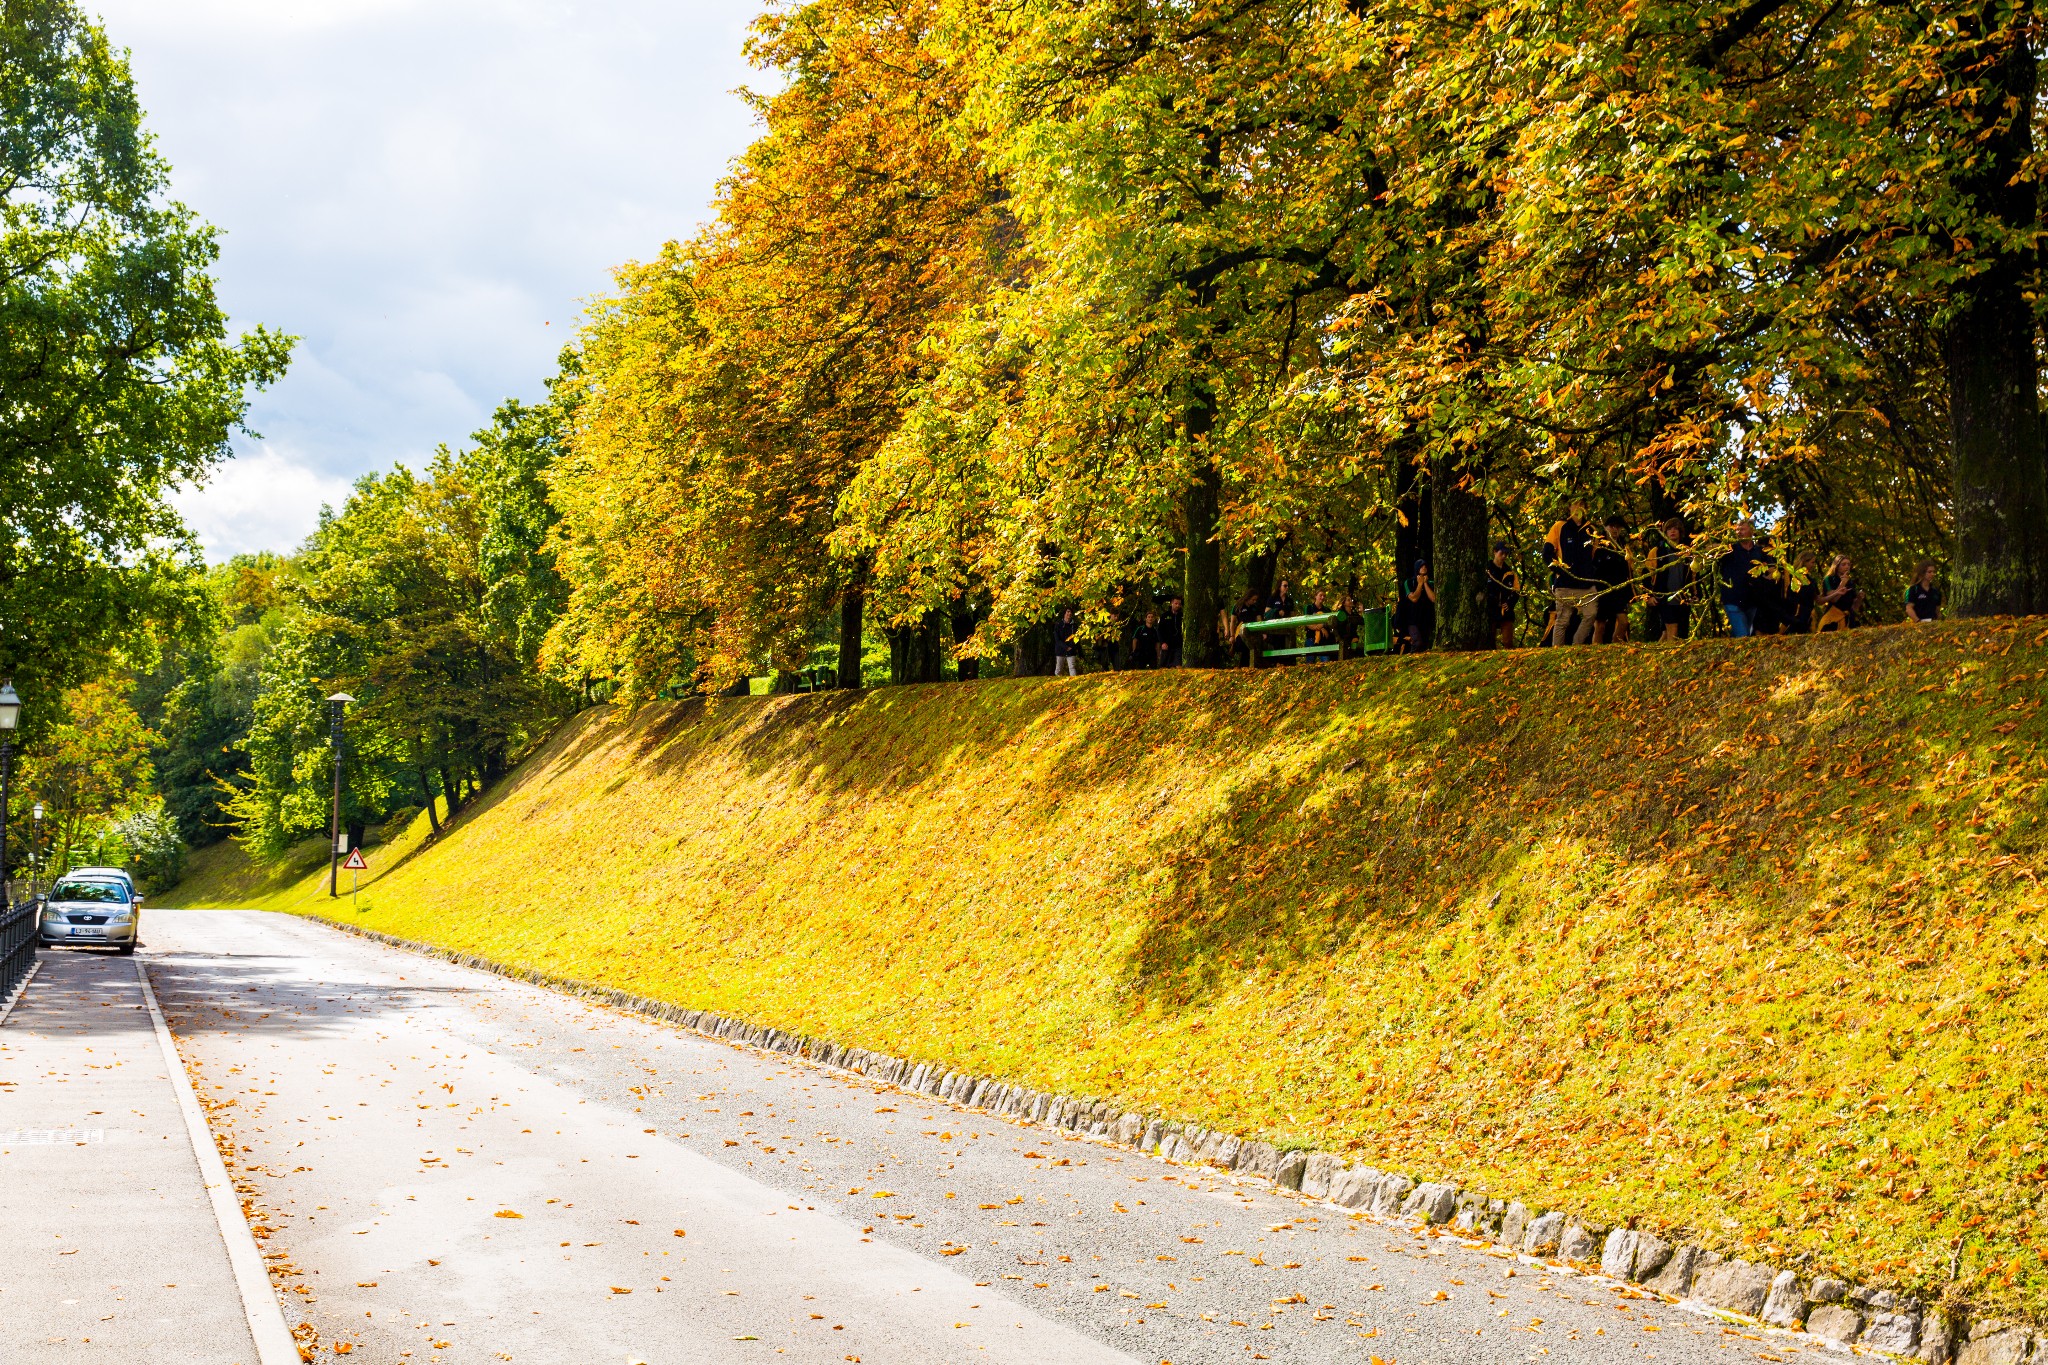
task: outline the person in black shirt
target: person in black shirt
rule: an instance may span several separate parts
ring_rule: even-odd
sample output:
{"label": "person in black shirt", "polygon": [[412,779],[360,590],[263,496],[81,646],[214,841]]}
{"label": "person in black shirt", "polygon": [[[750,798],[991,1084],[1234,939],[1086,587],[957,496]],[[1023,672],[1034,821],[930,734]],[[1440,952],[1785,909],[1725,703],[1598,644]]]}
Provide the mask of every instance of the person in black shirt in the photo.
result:
{"label": "person in black shirt", "polygon": [[1924,623],[1939,620],[1943,595],[1935,584],[1936,566],[1932,561],[1922,561],[1917,567],[1912,581],[1905,595],[1906,619],[1911,622]]}
{"label": "person in black shirt", "polygon": [[1224,622],[1227,643],[1231,652],[1241,665],[1257,666],[1255,637],[1245,632],[1244,627],[1246,623],[1261,619],[1261,608],[1258,594],[1254,591],[1247,591],[1236,610],[1225,615]]}
{"label": "person in black shirt", "polygon": [[1054,657],[1054,677],[1059,676],[1063,671],[1069,676],[1078,676],[1078,651],[1075,638],[1077,627],[1073,607],[1062,608],[1060,616],[1053,625]]}
{"label": "person in black shirt", "polygon": [[1566,518],[1554,524],[1545,540],[1545,554],[1551,568],[1552,589],[1556,607],[1554,644],[1587,644],[1593,636],[1598,587],[1592,569],[1593,546],[1584,499],[1574,499]]}
{"label": "person in black shirt", "polygon": [[1846,555],[1838,555],[1829,574],[1822,579],[1816,605],[1818,619],[1816,630],[1821,632],[1860,627],[1863,623],[1864,594],[1860,585],[1854,581],[1852,560]]}
{"label": "person in black shirt", "polygon": [[1757,545],[1754,523],[1744,520],[1737,525],[1735,543],[1718,562],[1721,583],[1720,596],[1732,637],[1741,638],[1754,634],[1756,603],[1763,590],[1764,580],[1757,575],[1768,570],[1769,560],[1767,553]]}
{"label": "person in black shirt", "polygon": [[1414,576],[1403,585],[1402,602],[1407,608],[1406,629],[1407,653],[1425,652],[1432,647],[1437,613],[1437,600],[1426,560],[1416,560],[1414,566]]}
{"label": "person in black shirt", "polygon": [[1785,632],[1791,634],[1810,634],[1814,625],[1815,606],[1819,591],[1817,562],[1812,552],[1806,551],[1796,557],[1791,579],[1797,579],[1796,586],[1789,579],[1784,589],[1783,606]]}
{"label": "person in black shirt", "polygon": [[1595,544],[1592,553],[1592,577],[1601,590],[1596,603],[1594,643],[1607,644],[1627,640],[1627,613],[1633,594],[1630,584],[1633,572],[1627,553],[1629,536],[1625,522],[1617,515],[1609,515],[1603,523],[1604,538]]}
{"label": "person in black shirt", "polygon": [[1487,569],[1486,590],[1486,604],[1489,624],[1499,649],[1515,649],[1515,613],[1521,598],[1518,575],[1512,559],[1512,547],[1504,541],[1496,545]]}
{"label": "person in black shirt", "polygon": [[1693,580],[1689,537],[1681,518],[1671,516],[1662,523],[1649,555],[1650,597],[1655,615],[1654,622],[1661,630],[1661,638],[1667,642],[1685,639],[1690,630],[1690,591]]}
{"label": "person in black shirt", "polygon": [[1159,631],[1161,666],[1169,668],[1178,667],[1182,664],[1183,641],[1182,628],[1182,598],[1175,597],[1170,600],[1167,612],[1160,618]]}
{"label": "person in black shirt", "polygon": [[1131,668],[1136,669],[1151,669],[1159,666],[1159,656],[1160,642],[1157,612],[1148,611],[1134,631],[1131,646]]}

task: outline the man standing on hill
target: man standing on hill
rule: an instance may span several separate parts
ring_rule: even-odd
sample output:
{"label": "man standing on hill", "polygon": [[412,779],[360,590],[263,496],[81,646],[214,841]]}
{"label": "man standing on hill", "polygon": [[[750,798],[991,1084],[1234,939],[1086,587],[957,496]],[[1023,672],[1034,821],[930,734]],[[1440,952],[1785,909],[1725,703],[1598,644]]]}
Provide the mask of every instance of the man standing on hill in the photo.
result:
{"label": "man standing on hill", "polygon": [[1078,654],[1075,638],[1077,627],[1073,608],[1069,606],[1062,609],[1061,613],[1053,628],[1054,677],[1059,676],[1063,671],[1069,676],[1078,676]]}
{"label": "man standing on hill", "polygon": [[1631,582],[1633,570],[1629,557],[1630,536],[1626,523],[1619,514],[1610,514],[1603,520],[1604,538],[1595,543],[1592,555],[1592,576],[1600,589],[1595,620],[1595,643],[1608,644],[1627,641],[1628,636],[1628,609],[1633,597]]}
{"label": "man standing on hill", "polygon": [[1722,606],[1729,622],[1731,636],[1739,638],[1755,634],[1757,606],[1767,580],[1758,574],[1769,571],[1769,555],[1757,544],[1754,524],[1747,519],[1737,525],[1735,545],[1719,561]]}
{"label": "man standing on hill", "polygon": [[1159,638],[1162,667],[1179,667],[1182,662],[1183,639],[1182,630],[1182,598],[1176,597],[1169,600],[1168,609],[1159,622]]}
{"label": "man standing on hill", "polygon": [[1592,638],[1599,593],[1593,570],[1593,547],[1585,500],[1576,498],[1570,503],[1568,517],[1554,524],[1545,540],[1545,554],[1551,569],[1553,593],[1556,608],[1552,645],[1585,644]]}

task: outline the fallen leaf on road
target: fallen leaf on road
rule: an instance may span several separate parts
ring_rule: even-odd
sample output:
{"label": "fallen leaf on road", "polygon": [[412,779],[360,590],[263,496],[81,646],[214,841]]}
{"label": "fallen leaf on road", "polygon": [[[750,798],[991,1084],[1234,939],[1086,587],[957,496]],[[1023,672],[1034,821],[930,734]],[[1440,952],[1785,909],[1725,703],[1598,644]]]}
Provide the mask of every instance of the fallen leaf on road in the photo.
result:
{"label": "fallen leaf on road", "polygon": [[680,1238],[686,1236],[686,1233],[684,1229],[677,1228],[673,1230],[673,1236]]}
{"label": "fallen leaf on road", "polygon": [[497,1210],[493,1215],[495,1218],[506,1219],[522,1219],[524,1215],[514,1210],[506,1209]]}
{"label": "fallen leaf on road", "polygon": [[1437,1290],[1431,1297],[1430,1302],[1442,1302],[1447,1301],[1448,1297],[1447,1293],[1442,1290]]}
{"label": "fallen leaf on road", "polygon": [[610,1290],[613,1294],[620,1295],[629,1294],[633,1292],[630,1288],[615,1286],[611,1286]]}

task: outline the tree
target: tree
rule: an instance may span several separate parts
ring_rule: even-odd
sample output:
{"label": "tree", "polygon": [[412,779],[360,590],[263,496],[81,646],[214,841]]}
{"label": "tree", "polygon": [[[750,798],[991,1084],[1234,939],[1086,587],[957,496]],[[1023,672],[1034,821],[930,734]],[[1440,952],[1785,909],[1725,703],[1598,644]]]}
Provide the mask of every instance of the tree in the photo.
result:
{"label": "tree", "polygon": [[[204,476],[242,422],[249,391],[283,373],[290,341],[261,327],[231,341],[208,271],[217,253],[215,234],[167,196],[167,171],[144,133],[127,64],[69,0],[6,0],[0,12],[0,410],[0,676],[12,676],[25,696],[52,696],[102,672],[116,646],[156,624],[189,622],[201,602],[189,568],[195,556],[165,493]],[[28,723],[39,726],[52,708],[39,707]]]}
{"label": "tree", "polygon": [[[60,872],[74,864],[90,828],[100,820],[150,804],[148,794],[153,774],[150,755],[156,737],[142,723],[120,687],[110,680],[100,680],[77,687],[63,697],[61,708],[28,747],[9,797],[17,806],[9,812],[10,829],[26,834],[30,824],[22,818],[37,802],[44,806],[44,850],[48,866]],[[17,866],[26,859],[28,839],[10,839],[9,856]]]}
{"label": "tree", "polygon": [[[597,310],[585,334],[572,460],[554,486],[564,511],[564,561],[575,589],[552,656],[563,671],[623,674],[635,696],[687,681],[720,687],[760,667],[794,670],[836,620],[843,674],[857,674],[868,559],[856,546],[831,554],[836,505],[857,471],[899,423],[907,389],[932,368],[923,344],[1005,268],[1009,224],[996,185],[952,132],[961,93],[953,73],[927,45],[933,6],[925,0],[821,0],[762,18],[749,45],[754,61],[786,77],[780,93],[757,101],[768,131],[746,151],[720,191],[718,221],[688,246],[671,245],[656,262],[620,271],[620,294]],[[930,634],[922,620],[942,602],[899,624]]]}

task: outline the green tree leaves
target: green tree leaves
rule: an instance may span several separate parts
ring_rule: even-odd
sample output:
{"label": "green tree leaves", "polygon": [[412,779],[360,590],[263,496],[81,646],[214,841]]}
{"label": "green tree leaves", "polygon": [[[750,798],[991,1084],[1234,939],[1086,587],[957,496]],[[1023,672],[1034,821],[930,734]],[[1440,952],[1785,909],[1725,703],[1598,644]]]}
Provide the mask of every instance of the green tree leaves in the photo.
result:
{"label": "green tree leaves", "polygon": [[148,143],[125,61],[67,0],[12,0],[0,9],[0,675],[13,675],[25,696],[48,696],[103,669],[112,647],[154,623],[189,621],[197,601],[178,569],[192,557],[185,531],[163,496],[227,455],[229,434],[242,422],[248,391],[283,373],[290,339],[259,327],[231,339],[208,272],[217,252],[214,232],[166,197],[166,170]]}

